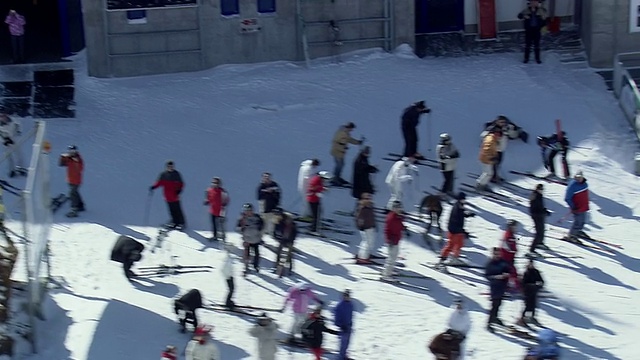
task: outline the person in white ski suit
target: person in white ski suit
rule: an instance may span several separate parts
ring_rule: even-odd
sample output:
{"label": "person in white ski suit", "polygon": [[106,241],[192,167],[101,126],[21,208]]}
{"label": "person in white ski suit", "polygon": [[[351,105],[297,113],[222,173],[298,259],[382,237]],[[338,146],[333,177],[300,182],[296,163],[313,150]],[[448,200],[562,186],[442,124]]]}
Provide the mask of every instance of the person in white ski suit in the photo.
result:
{"label": "person in white ski suit", "polygon": [[459,360],[463,360],[465,352],[464,349],[464,342],[471,327],[471,322],[470,317],[467,310],[463,305],[462,299],[459,298],[454,301],[455,308],[450,317],[448,323],[448,332],[461,336],[463,340],[460,343],[460,352],[457,358]]}
{"label": "person in white ski suit", "polygon": [[210,335],[211,327],[207,326],[199,326],[194,333],[193,339],[187,344],[185,351],[185,360],[221,360],[220,352],[217,346],[211,342]]}
{"label": "person in white ski suit", "polygon": [[317,168],[320,164],[319,159],[309,159],[311,160],[306,160],[301,163],[298,175],[298,183],[297,185],[301,200],[300,216],[303,217],[309,215],[310,210],[307,201],[306,202],[308,184],[311,177],[317,173]]}
{"label": "person in white ski suit", "polygon": [[[387,204],[387,209],[391,210],[394,201],[398,201],[404,204],[414,204],[414,201],[404,201],[404,195],[405,183],[411,184],[413,181],[417,190],[418,183],[413,177],[419,175],[418,167],[414,164],[416,160],[412,157],[403,157],[402,159],[394,163],[394,164],[389,171],[387,176],[385,182],[389,187],[391,196]],[[408,187],[410,193],[412,188]],[[412,194],[409,194],[410,199]]]}
{"label": "person in white ski suit", "polygon": [[0,135],[6,150],[5,151],[10,154],[7,160],[8,168],[9,172],[8,173],[9,177],[13,177],[18,174],[23,173],[18,170],[24,170],[23,164],[22,153],[20,147],[16,145],[19,136],[21,135],[21,130],[20,123],[16,120],[12,120],[7,114],[0,114]]}
{"label": "person in white ski suit", "polygon": [[257,318],[257,323],[249,329],[249,334],[258,339],[258,360],[275,360],[277,351],[278,335],[278,325],[271,318],[267,317],[266,313],[262,313],[262,315]]}

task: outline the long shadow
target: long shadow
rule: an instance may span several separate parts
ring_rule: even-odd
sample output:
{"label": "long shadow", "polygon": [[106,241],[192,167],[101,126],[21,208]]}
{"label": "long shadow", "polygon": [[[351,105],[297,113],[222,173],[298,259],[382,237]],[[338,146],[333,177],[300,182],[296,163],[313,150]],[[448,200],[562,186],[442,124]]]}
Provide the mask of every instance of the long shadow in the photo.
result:
{"label": "long shadow", "polygon": [[576,311],[574,306],[570,306],[566,305],[566,299],[561,300],[554,297],[543,298],[539,305],[539,308],[551,316],[560,320],[566,324],[574,327],[593,330],[597,330],[609,335],[616,335],[616,333],[606,328],[596,324],[584,315]]}
{"label": "long shadow", "polygon": [[131,283],[135,288],[141,291],[147,292],[169,298],[173,298],[177,294],[180,292],[179,287],[174,284],[161,282],[156,281],[146,276],[143,276],[132,279]]}
{"label": "long shadow", "polygon": [[634,210],[623,204],[601,196],[594,192],[589,189],[589,200],[594,203],[598,205],[599,209],[597,211],[606,216],[613,218],[621,217],[625,219],[634,220],[640,220],[640,216],[633,215],[633,211]]}

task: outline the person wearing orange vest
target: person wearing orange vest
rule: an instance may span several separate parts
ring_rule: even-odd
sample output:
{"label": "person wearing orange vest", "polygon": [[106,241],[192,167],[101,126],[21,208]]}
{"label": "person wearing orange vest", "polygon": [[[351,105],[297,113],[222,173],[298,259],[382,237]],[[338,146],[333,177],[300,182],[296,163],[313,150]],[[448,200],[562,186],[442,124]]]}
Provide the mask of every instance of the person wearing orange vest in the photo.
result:
{"label": "person wearing orange vest", "polygon": [[502,135],[498,129],[492,129],[490,133],[486,135],[483,139],[479,155],[479,159],[482,165],[482,173],[477,181],[476,188],[480,191],[486,191],[490,190],[487,185],[494,175],[493,165],[497,162],[499,138]]}
{"label": "person wearing orange vest", "polygon": [[67,182],[69,185],[69,192],[68,196],[71,202],[71,211],[66,214],[67,217],[78,217],[78,212],[85,211],[85,206],[82,198],[79,192],[79,188],[82,183],[82,178],[84,167],[83,159],[79,153],[76,145],[70,145],[68,148],[68,152],[61,155],[59,159],[59,166],[67,168]]}

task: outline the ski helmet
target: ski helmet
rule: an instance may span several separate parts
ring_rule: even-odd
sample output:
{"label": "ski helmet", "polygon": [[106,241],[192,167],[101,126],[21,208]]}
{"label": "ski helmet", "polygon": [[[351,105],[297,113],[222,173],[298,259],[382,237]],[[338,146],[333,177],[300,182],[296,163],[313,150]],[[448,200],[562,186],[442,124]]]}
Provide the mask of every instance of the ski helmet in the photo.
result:
{"label": "ski helmet", "polygon": [[449,134],[447,133],[441,133],[440,136],[440,141],[443,143],[447,143],[451,141],[451,138]]}
{"label": "ski helmet", "polygon": [[243,206],[243,210],[246,211],[253,210],[253,205],[250,203],[245,203]]}
{"label": "ski helmet", "polygon": [[507,227],[512,228],[516,227],[518,226],[518,222],[517,221],[513,219],[509,219],[507,222]]}
{"label": "ski helmet", "polygon": [[77,151],[78,149],[76,145],[69,145],[67,149],[70,151]]}
{"label": "ski helmet", "polygon": [[401,201],[397,200],[394,200],[392,203],[392,209],[400,209],[402,208],[402,204]]}

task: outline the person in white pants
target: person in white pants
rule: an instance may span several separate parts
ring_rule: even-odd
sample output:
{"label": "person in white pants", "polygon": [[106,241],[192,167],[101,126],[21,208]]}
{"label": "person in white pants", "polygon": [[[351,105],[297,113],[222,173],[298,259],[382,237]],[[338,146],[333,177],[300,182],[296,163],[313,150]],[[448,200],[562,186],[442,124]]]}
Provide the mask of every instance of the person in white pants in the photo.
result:
{"label": "person in white pants", "polygon": [[309,215],[310,211],[308,204],[306,200],[309,180],[311,177],[317,173],[317,168],[320,164],[319,159],[309,159],[311,160],[306,160],[301,163],[298,175],[298,192],[299,192],[301,201],[300,216],[304,217]]}
{"label": "person in white pants", "polygon": [[460,336],[462,339],[459,346],[459,353],[456,359],[461,360],[463,359],[465,354],[464,347],[464,343],[471,327],[471,322],[470,317],[466,308],[464,308],[462,298],[458,298],[454,300],[454,306],[455,308],[450,317],[448,323],[448,332],[456,336]]}
{"label": "person in white pants", "polygon": [[414,176],[418,176],[419,171],[415,163],[416,159],[412,157],[403,157],[402,159],[394,163],[389,172],[385,180],[385,182],[389,187],[391,195],[386,208],[391,210],[394,201],[398,201],[403,202],[403,186],[405,182],[411,184],[414,180]]}
{"label": "person in white pants", "polygon": [[377,228],[374,209],[373,207],[372,194],[368,193],[362,193],[357,209],[355,213],[356,225],[360,232],[362,240],[361,241],[356,262],[358,264],[371,264],[371,253],[374,251]]}
{"label": "person in white pants", "polygon": [[389,212],[385,220],[385,227],[384,231],[385,237],[385,242],[388,247],[388,252],[381,278],[382,281],[390,281],[394,282],[396,281],[393,277],[396,263],[399,251],[399,243],[403,234],[406,230],[403,220],[403,211],[402,204],[398,201],[394,201],[392,205],[392,211]]}
{"label": "person in white pants", "polygon": [[490,133],[485,136],[482,142],[479,154],[479,159],[482,166],[482,173],[477,181],[476,188],[482,191],[489,190],[487,185],[492,178],[493,178],[494,172],[493,166],[497,160],[498,152],[499,138],[501,134],[500,130],[494,129]]}
{"label": "person in white pants", "polygon": [[20,123],[16,120],[12,120],[7,114],[0,114],[0,134],[7,153],[9,153],[7,164],[8,164],[8,173],[9,177],[13,177],[17,175],[26,175],[26,169],[24,169],[22,155],[20,147],[16,145],[18,138],[21,134]]}

